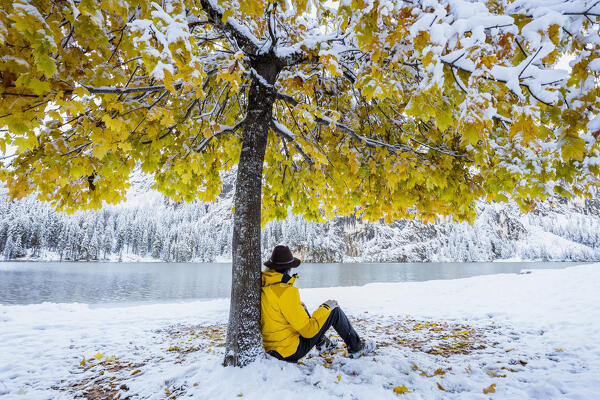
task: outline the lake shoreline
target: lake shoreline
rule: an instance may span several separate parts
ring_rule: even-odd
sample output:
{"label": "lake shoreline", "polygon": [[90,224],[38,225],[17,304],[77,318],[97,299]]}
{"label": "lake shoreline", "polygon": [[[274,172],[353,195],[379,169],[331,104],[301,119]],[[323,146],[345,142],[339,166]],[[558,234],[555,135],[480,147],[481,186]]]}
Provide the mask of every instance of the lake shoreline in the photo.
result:
{"label": "lake shoreline", "polygon": [[[218,259],[214,261],[206,261],[194,260],[179,262],[167,261],[160,259],[150,258],[128,259],[119,261],[118,259],[104,259],[76,260],[48,258],[27,257],[12,259],[0,259],[0,264],[5,263],[17,262],[50,263],[101,263],[124,264],[147,263],[170,264],[170,263],[195,264],[209,263],[214,264],[232,264],[232,259]],[[508,258],[504,259],[459,261],[450,260],[446,261],[435,261],[435,263],[535,263],[543,262],[562,263],[595,263],[598,261],[582,260],[550,259],[527,259]],[[389,261],[374,262],[370,261],[353,260],[349,261],[321,262],[307,262],[304,264],[365,264],[369,263],[378,264],[429,264],[433,262],[429,261],[407,261],[403,262]]]}
{"label": "lake shoreline", "polygon": [[[89,262],[36,262],[18,261],[0,263],[0,304],[76,303],[89,304],[109,304],[130,303],[153,304],[163,302],[193,301],[199,299],[229,298],[231,291],[231,264],[223,263]],[[482,275],[515,274],[538,269],[561,269],[584,263],[570,262],[482,262],[460,263],[304,263],[294,272],[299,275],[295,285],[301,288],[342,287],[363,286],[370,283],[415,282],[456,279]]]}

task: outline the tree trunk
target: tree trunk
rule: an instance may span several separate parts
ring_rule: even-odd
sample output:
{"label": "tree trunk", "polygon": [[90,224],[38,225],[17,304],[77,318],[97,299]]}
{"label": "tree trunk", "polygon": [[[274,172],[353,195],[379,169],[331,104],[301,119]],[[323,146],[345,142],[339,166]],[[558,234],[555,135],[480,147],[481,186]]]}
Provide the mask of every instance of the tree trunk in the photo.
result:
{"label": "tree trunk", "polygon": [[254,69],[263,79],[254,78],[249,91],[246,119],[243,131],[242,148],[238,165],[236,188],[234,199],[234,219],[232,253],[232,285],[230,309],[224,365],[244,366],[263,354],[260,320],[261,255],[261,199],[262,171],[275,94],[271,86],[275,81],[280,68],[269,62],[254,64]]}

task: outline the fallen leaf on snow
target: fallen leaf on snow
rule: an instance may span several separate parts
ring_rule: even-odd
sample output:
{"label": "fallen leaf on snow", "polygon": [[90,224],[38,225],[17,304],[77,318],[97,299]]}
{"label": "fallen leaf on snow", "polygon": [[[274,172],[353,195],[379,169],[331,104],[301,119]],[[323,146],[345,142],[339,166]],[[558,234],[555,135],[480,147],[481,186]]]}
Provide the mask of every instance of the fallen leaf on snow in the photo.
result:
{"label": "fallen leaf on snow", "polygon": [[484,388],[483,391],[484,394],[494,393],[497,391],[495,390],[496,384],[491,384],[488,388]]}
{"label": "fallen leaf on snow", "polygon": [[393,389],[394,393],[399,394],[413,393],[411,392],[413,391],[408,390],[406,386],[404,385],[400,385],[402,386],[398,386]]}

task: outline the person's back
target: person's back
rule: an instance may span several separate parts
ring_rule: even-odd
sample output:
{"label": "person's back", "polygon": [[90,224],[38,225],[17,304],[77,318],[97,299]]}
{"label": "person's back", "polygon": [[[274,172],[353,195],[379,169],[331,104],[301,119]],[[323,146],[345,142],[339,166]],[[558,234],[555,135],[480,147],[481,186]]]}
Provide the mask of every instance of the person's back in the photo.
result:
{"label": "person's back", "polygon": [[261,322],[263,338],[263,344],[267,352],[274,351],[284,358],[294,354],[297,350],[301,334],[305,337],[311,337],[317,334],[329,316],[330,308],[323,304],[315,311],[311,317],[301,305],[298,289],[293,286],[296,276],[290,277],[286,274],[270,269],[262,272],[261,307]]}

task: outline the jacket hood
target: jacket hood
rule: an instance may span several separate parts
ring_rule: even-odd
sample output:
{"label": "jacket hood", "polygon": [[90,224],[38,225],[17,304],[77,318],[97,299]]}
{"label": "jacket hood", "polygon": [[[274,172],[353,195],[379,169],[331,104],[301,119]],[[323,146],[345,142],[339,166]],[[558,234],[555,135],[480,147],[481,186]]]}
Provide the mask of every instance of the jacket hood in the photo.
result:
{"label": "jacket hood", "polygon": [[262,271],[261,278],[262,276],[262,282],[261,286],[263,287],[281,283],[286,283],[292,286],[297,278],[297,274],[295,274],[286,282],[284,278],[286,275],[272,269],[267,268],[266,270]]}

